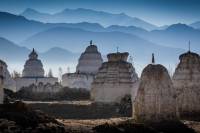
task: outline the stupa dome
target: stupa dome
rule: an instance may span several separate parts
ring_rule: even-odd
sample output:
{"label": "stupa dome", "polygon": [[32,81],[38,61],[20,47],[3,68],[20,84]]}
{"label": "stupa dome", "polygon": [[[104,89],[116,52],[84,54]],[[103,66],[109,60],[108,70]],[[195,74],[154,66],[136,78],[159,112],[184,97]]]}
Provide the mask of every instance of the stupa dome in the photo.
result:
{"label": "stupa dome", "polygon": [[166,68],[163,66],[159,64],[154,64],[154,58],[152,58],[152,64],[147,65],[142,72],[136,98],[133,101],[133,117],[138,121],[154,121],[171,120],[176,119],[176,103],[175,94],[176,94],[170,77]]}
{"label": "stupa dome", "polygon": [[25,77],[44,77],[44,72],[43,65],[41,61],[41,60],[38,59],[38,55],[34,49],[33,49],[31,53],[29,54],[29,58],[26,62],[24,66],[24,71],[23,69],[22,76]]}
{"label": "stupa dome", "polygon": [[189,51],[179,56],[180,61],[177,67],[173,76],[173,83],[177,93],[177,109],[178,107],[180,117],[197,115],[194,113],[196,113],[200,114],[200,70],[200,56],[197,54]]}
{"label": "stupa dome", "polygon": [[76,68],[76,73],[94,74],[96,74],[97,73],[99,68],[102,64],[103,60],[101,56],[101,53],[98,51],[97,46],[92,44],[92,41],[91,41],[89,46],[86,48],[85,52],[82,53],[79,59],[78,64]]}

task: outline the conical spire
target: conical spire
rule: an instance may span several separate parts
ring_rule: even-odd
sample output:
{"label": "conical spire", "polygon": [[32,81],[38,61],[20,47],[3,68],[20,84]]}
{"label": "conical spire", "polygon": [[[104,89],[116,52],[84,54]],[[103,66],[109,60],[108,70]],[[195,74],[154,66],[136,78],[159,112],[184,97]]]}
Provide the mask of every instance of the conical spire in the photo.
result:
{"label": "conical spire", "polygon": [[90,45],[94,44],[93,43],[92,39],[91,41],[90,39]]}
{"label": "conical spire", "polygon": [[119,53],[119,47],[117,45],[117,53]]}
{"label": "conical spire", "polygon": [[153,54],[152,52],[152,64],[155,64],[154,52]]}
{"label": "conical spire", "polygon": [[33,48],[32,52],[29,54],[29,58],[32,59],[37,59],[38,58],[38,54],[36,52],[34,48]]}
{"label": "conical spire", "polygon": [[187,52],[190,52],[190,39],[188,45],[189,51]]}

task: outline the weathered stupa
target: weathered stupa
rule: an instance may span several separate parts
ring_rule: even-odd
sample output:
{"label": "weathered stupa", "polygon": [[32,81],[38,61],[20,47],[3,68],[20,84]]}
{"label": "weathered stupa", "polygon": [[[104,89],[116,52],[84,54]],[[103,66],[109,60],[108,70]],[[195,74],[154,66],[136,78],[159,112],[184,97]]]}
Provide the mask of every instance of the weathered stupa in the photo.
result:
{"label": "weathered stupa", "polygon": [[16,84],[14,80],[12,78],[7,68],[7,65],[4,61],[0,60],[1,74],[2,80],[2,84],[3,88],[5,88],[11,90],[15,92],[16,90]]}
{"label": "weathered stupa", "polygon": [[120,102],[121,99],[126,95],[130,95],[134,84],[138,79],[138,77],[131,63],[127,62],[128,55],[130,54],[126,53],[128,52],[122,53],[116,52],[118,53],[112,53],[107,55],[108,61],[109,62],[104,62],[100,68],[99,71],[96,76],[93,83],[92,84],[91,95],[91,99],[95,101],[95,102],[114,103]]}
{"label": "weathered stupa", "polygon": [[165,67],[159,64],[154,64],[154,56],[152,59],[152,64],[150,64],[143,69],[141,76],[139,86],[136,98],[134,99],[133,100],[133,115],[134,119],[140,122],[149,122],[156,121],[154,122],[165,120],[171,120],[176,119],[176,108],[175,91],[173,87],[173,85],[167,70]]}
{"label": "weathered stupa", "polygon": [[58,82],[58,78],[52,77],[45,77],[44,74],[45,73],[43,68],[43,64],[42,64],[41,60],[38,59],[38,55],[36,51],[33,49],[31,53],[29,54],[29,58],[26,62],[24,66],[23,72],[22,73],[22,77],[19,77],[15,78],[16,84],[16,89],[17,91],[24,87],[27,87],[33,84],[36,85],[38,85],[40,82],[44,84],[50,83],[51,84],[56,84],[54,83]]}
{"label": "weathered stupa", "polygon": [[4,85],[5,71],[6,66],[7,67],[6,63],[1,60],[0,61],[0,104],[2,104],[4,99],[4,89],[3,91]]}
{"label": "weathered stupa", "polygon": [[33,50],[29,55],[29,58],[26,62],[24,66],[23,72],[22,75],[24,77],[31,77],[29,78],[36,77],[44,77],[44,72],[43,65],[41,61],[41,60],[38,59],[38,55],[34,49]]}
{"label": "weathered stupa", "polygon": [[78,64],[76,68],[76,73],[82,73],[91,74],[95,74],[97,73],[100,66],[102,65],[103,61],[102,56],[101,58],[101,53],[98,51],[97,46],[92,44],[92,41],[90,41],[90,45],[86,48],[85,52],[82,53],[79,59]]}
{"label": "weathered stupa", "polygon": [[95,75],[98,71],[99,68],[102,64],[103,60],[101,56],[101,54],[98,50],[96,45],[93,45],[92,41],[90,41],[90,45],[86,48],[85,52],[82,53],[79,59],[78,64],[76,68],[76,72],[74,73],[67,73],[62,76],[62,85],[71,88],[80,88],[90,90],[91,88],[91,84],[93,81]]}
{"label": "weathered stupa", "polygon": [[177,67],[173,76],[173,83],[177,93],[177,106],[179,114],[180,117],[191,116],[200,115],[200,57],[198,54],[188,51],[188,52],[183,54],[179,56],[180,61]]}

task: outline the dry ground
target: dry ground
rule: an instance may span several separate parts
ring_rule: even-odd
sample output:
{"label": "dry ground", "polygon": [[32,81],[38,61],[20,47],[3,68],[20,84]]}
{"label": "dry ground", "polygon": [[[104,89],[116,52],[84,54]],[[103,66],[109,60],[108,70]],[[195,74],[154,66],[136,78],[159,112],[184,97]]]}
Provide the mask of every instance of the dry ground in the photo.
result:
{"label": "dry ground", "polygon": [[[65,125],[66,131],[69,131],[75,133],[80,133],[80,131],[83,132],[93,133],[95,132],[91,129],[94,128],[96,126],[105,124],[106,123],[111,124],[115,123],[115,124],[126,121],[132,119],[129,117],[122,117],[120,118],[103,119],[98,119],[82,120],[66,119],[57,119],[57,120]],[[196,133],[200,133],[200,122],[191,121],[187,121],[183,120],[182,122],[190,128],[192,128]]]}
{"label": "dry ground", "polygon": [[92,129],[93,128],[96,126],[101,125],[106,123],[110,124],[122,122],[127,120],[131,118],[125,117],[121,117],[123,118],[118,118],[102,119],[98,119],[82,120],[66,119],[56,119],[60,122],[64,124],[67,131],[78,132],[82,131],[84,132],[88,131],[86,132],[91,132],[91,133],[93,132]]}

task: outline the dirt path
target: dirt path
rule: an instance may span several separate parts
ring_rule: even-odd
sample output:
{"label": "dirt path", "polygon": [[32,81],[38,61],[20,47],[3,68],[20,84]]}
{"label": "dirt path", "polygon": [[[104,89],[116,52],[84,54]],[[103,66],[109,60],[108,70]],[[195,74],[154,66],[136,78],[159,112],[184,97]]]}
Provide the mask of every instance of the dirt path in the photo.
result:
{"label": "dirt path", "polygon": [[120,117],[122,118],[118,118],[104,119],[96,119],[82,120],[66,119],[57,119],[57,120],[65,125],[66,131],[68,131],[74,133],[80,133],[80,131],[84,132],[93,133],[92,128],[98,125],[101,125],[107,123],[116,123],[128,120],[129,119],[131,118],[125,117]]}

